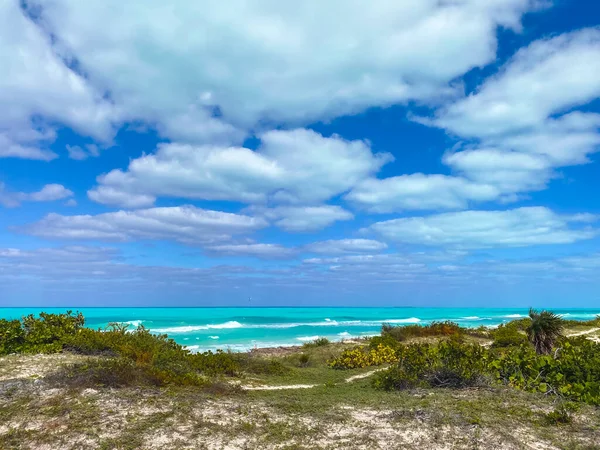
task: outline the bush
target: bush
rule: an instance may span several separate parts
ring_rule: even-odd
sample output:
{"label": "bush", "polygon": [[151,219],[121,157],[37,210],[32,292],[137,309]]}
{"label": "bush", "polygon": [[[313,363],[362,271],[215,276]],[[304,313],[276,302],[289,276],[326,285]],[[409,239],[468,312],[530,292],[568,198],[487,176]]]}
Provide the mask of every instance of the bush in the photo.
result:
{"label": "bush", "polygon": [[491,336],[493,339],[492,347],[498,348],[511,347],[518,347],[522,345],[527,345],[529,341],[528,342],[527,336],[524,332],[520,330],[520,325],[514,322],[510,322],[507,324],[502,324],[496,329],[491,332]]}
{"label": "bush", "polygon": [[62,386],[77,387],[81,388],[90,386],[99,387],[119,388],[144,385],[159,386],[163,385],[163,380],[157,377],[150,371],[143,367],[138,366],[131,360],[124,358],[103,358],[69,366],[47,377],[47,381],[52,384],[56,384]]}
{"label": "bush", "polygon": [[571,424],[573,421],[573,414],[580,409],[578,404],[573,402],[561,402],[559,406],[549,413],[544,416],[545,421],[548,425],[552,425]]}
{"label": "bush", "polygon": [[488,370],[497,380],[505,384],[524,390],[558,395],[573,400],[585,402],[594,405],[600,405],[600,345],[581,337],[564,339],[559,343],[560,347],[554,355],[537,355],[531,346],[524,346],[507,350],[497,350],[489,356]]}
{"label": "bush", "polygon": [[19,320],[12,320],[0,319],[0,355],[3,355],[20,352],[21,351],[25,341],[25,330],[23,329]]}
{"label": "bush", "polygon": [[172,384],[194,385],[204,383],[198,374],[214,375],[216,365],[214,359],[220,358],[212,354],[194,355],[166,335],[155,335],[142,326],[130,332],[123,326],[112,324],[106,331],[86,329],[81,329],[74,335],[68,337],[63,341],[64,348],[80,354],[93,355],[104,354],[117,356],[130,361],[138,368],[145,370],[149,376],[157,379],[161,385]]}
{"label": "bush", "polygon": [[[239,357],[227,352],[192,354],[166,335],[155,335],[142,326],[129,332],[127,325],[112,323],[104,330],[94,330],[83,327],[85,318],[80,314],[73,315],[70,311],[65,314],[51,314],[41,313],[39,319],[32,315],[25,317],[20,321],[0,321],[0,353],[4,354],[13,352],[48,353],[66,350],[85,355],[114,357],[74,367],[72,374],[72,379],[98,384],[114,386],[137,382],[156,385],[176,384],[181,385],[201,385],[205,383],[204,376],[239,376],[243,364]],[[279,371],[278,363],[261,363],[247,364],[249,370]],[[114,370],[114,378],[110,376],[110,370]]]}
{"label": "bush", "polygon": [[417,344],[402,346],[397,352],[398,364],[376,377],[374,381],[375,386],[387,390],[393,390],[411,388],[420,386],[429,387],[448,387],[459,388],[483,384],[485,378],[486,358],[486,350],[478,345],[469,345],[453,340],[439,343],[438,345],[424,344]]}
{"label": "bush", "polygon": [[351,349],[344,350],[340,356],[330,361],[329,366],[335,369],[350,369],[381,365],[387,363],[395,363],[398,359],[395,349],[380,344],[375,348],[370,349],[362,347],[355,347]]}
{"label": "bush", "polygon": [[375,349],[381,345],[382,346],[389,347],[395,350],[401,346],[400,342],[391,335],[386,333],[379,336],[374,336],[369,339],[369,348]]}
{"label": "bush", "polygon": [[298,358],[298,362],[300,367],[305,368],[309,366],[310,362],[310,355],[309,355],[305,353],[301,353]]}
{"label": "bush", "polygon": [[84,326],[84,319],[81,313],[74,315],[71,310],[64,314],[54,314],[40,313],[39,318],[29,314],[20,321],[16,320],[8,321],[3,319],[0,321],[0,354],[13,353],[53,353],[61,351],[64,339],[77,333]]}
{"label": "bush", "polygon": [[464,331],[458,324],[450,321],[446,321],[442,322],[433,322],[428,325],[418,325],[392,326],[388,324],[382,324],[381,336],[390,336],[400,342],[405,341],[410,338],[421,337],[442,336],[449,337],[462,335]]}
{"label": "bush", "polygon": [[303,348],[311,348],[327,346],[328,345],[332,343],[327,338],[323,337],[321,337],[309,342],[307,342],[303,344]]}

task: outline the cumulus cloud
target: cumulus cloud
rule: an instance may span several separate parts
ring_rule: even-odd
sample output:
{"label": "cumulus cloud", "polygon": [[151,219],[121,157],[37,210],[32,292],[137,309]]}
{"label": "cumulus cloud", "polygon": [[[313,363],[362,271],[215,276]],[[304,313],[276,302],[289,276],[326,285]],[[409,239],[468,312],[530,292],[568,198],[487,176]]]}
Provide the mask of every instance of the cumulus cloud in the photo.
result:
{"label": "cumulus cloud", "polygon": [[[362,2],[310,0],[299,6],[271,0],[196,3],[180,0],[168,5],[156,0],[130,0],[125,6],[116,0],[28,0],[20,10],[18,0],[7,0],[0,11],[5,47],[14,56],[7,72],[13,85],[20,80],[18,99],[24,99],[22,118],[35,113],[75,126],[84,133],[107,137],[111,123],[139,120],[154,126],[168,138],[190,142],[240,142],[247,130],[256,124],[271,123],[304,124],[373,107],[414,100],[427,100],[456,92],[448,83],[474,67],[482,67],[495,59],[497,26],[519,29],[521,16],[537,3],[532,0],[511,0],[443,2],[428,0],[419,2],[376,0],[366,10]],[[62,61],[75,61],[86,76],[84,80]],[[107,93],[114,107],[109,107],[97,93]],[[111,25],[111,34],[106,34],[106,23]],[[36,24],[27,18],[26,13],[36,18]]]}
{"label": "cumulus cloud", "polygon": [[554,114],[589,102],[600,96],[600,81],[597,76],[600,71],[600,29],[585,29],[551,38],[537,41],[520,50],[516,54],[498,74],[487,79],[475,93],[441,110],[438,114],[437,124],[461,136],[482,137],[499,135],[543,127],[548,117]]}
{"label": "cumulus cloud", "polygon": [[132,211],[120,211],[94,215],[79,215],[67,216],[56,214],[49,214],[40,221],[24,228],[24,232],[40,237],[64,239],[90,239],[111,241],[148,240],[174,240],[182,243],[195,244],[217,242],[230,239],[234,235],[241,235],[255,231],[268,225],[264,219],[237,214],[202,209],[191,206],[180,207],[170,207],[143,209]]}
{"label": "cumulus cloud", "polygon": [[600,149],[600,114],[574,111],[559,115],[572,108],[580,107],[600,97],[600,81],[596,75],[600,70],[600,29],[585,29],[551,38],[537,41],[522,49],[494,76],[488,78],[476,92],[438,111],[434,123],[464,138],[478,140],[478,143],[467,143],[465,150],[445,155],[444,162],[469,179],[494,185],[505,195],[544,189],[550,180],[557,176],[555,169],[589,162],[588,156]]}
{"label": "cumulus cloud", "polygon": [[320,230],[329,226],[338,221],[345,221],[354,219],[353,214],[336,205],[321,205],[317,206],[281,206],[272,208],[256,207],[250,207],[245,210],[256,215],[264,217],[275,225],[287,231],[294,232],[304,232]]}
{"label": "cumulus cloud", "polygon": [[59,184],[50,184],[46,185],[39,191],[29,193],[21,192],[11,192],[6,190],[4,183],[0,182],[0,205],[7,207],[17,207],[23,202],[47,202],[59,200],[71,197],[74,195],[72,191]]}
{"label": "cumulus cloud", "polygon": [[518,200],[524,193],[546,189],[550,181],[558,176],[556,168],[590,162],[588,156],[600,148],[600,115],[588,112],[574,111],[557,116],[570,108],[584,105],[600,96],[600,82],[596,74],[600,71],[600,29],[586,29],[548,39],[539,40],[522,49],[495,75],[489,78],[472,94],[452,102],[438,110],[434,119],[416,118],[421,122],[443,128],[465,140],[444,156],[443,162],[453,170],[454,175],[414,174],[381,179],[370,178],[360,183],[345,198],[360,207],[373,212],[390,212],[406,210],[453,209],[464,209],[477,202],[495,201],[508,202]]}
{"label": "cumulus cloud", "polygon": [[0,157],[10,157],[43,160],[47,161],[56,158],[56,154],[44,147],[54,138],[54,130],[43,126],[44,122],[51,123],[57,122],[71,127],[80,132],[98,139],[109,140],[113,134],[111,121],[115,114],[111,105],[103,98],[102,93],[93,87],[81,76],[69,68],[66,62],[55,49],[49,36],[24,14],[17,0],[7,0],[0,4],[0,53],[2,57],[0,68],[0,104],[4,105],[0,113]]}
{"label": "cumulus cloud", "polygon": [[418,173],[381,179],[370,178],[358,184],[344,199],[372,212],[381,213],[405,210],[421,210],[454,209],[466,208],[470,201],[488,201],[497,199],[501,193],[493,184],[487,184],[483,179],[481,183],[474,182],[464,178],[434,174],[432,175]]}
{"label": "cumulus cloud", "polygon": [[331,240],[316,242],[304,246],[304,250],[312,253],[329,254],[364,253],[377,252],[386,250],[388,246],[385,243],[374,240],[366,239],[341,239],[337,240]]}
{"label": "cumulus cloud", "polygon": [[298,129],[289,131],[270,131],[260,135],[261,143],[257,151],[242,147],[198,146],[179,144],[161,144],[156,154],[146,155],[132,161],[126,171],[115,170],[98,178],[99,186],[88,192],[90,199],[101,203],[132,207],[150,206],[157,196],[179,197],[195,199],[220,200],[231,200],[251,203],[271,201],[311,204],[319,203],[346,191],[364,178],[378,171],[381,166],[393,158],[388,153],[374,154],[367,143],[362,141],[347,141],[336,135],[327,138],[311,130]]}
{"label": "cumulus cloud", "polygon": [[516,247],[547,244],[570,244],[581,240],[590,239],[598,235],[598,230],[589,227],[589,223],[597,218],[589,215],[559,215],[544,207],[525,207],[503,211],[467,211],[440,214],[424,217],[401,218],[376,223],[368,228],[386,239],[397,242],[437,246],[451,246],[463,248]]}

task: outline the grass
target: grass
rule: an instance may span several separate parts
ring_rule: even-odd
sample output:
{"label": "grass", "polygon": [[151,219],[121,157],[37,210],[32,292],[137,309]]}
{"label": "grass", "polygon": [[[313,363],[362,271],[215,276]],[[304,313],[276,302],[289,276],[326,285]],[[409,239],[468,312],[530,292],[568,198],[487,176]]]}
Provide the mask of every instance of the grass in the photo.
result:
{"label": "grass", "polygon": [[[236,357],[239,378],[206,378],[205,384],[185,385],[143,382],[136,378],[120,384],[105,383],[110,377],[103,373],[99,383],[84,370],[85,377],[73,377],[84,364],[102,368],[108,357],[63,354],[36,356],[19,355],[0,358],[0,449],[38,449],[45,448],[78,449],[219,449],[223,448],[334,449],[454,448],[458,449],[527,448],[600,449],[600,409],[582,403],[575,409],[551,396],[495,385],[480,388],[452,389],[417,388],[389,392],[373,388],[371,378],[358,379],[350,383],[344,381],[349,377],[370,372],[374,369],[334,370],[327,367],[327,362],[355,344],[324,343],[305,346],[275,356],[266,352]],[[318,385],[314,388],[261,391],[243,391],[232,380],[243,385],[260,384],[275,386],[299,384]],[[424,335],[418,329],[415,336],[403,336],[404,342],[435,342],[448,336]],[[461,338],[468,342],[491,343],[490,336],[466,335]]]}
{"label": "grass", "polygon": [[419,390],[392,392],[374,390],[368,379],[305,390],[257,391],[245,394],[211,395],[196,388],[114,389],[103,388],[93,391],[60,389],[41,396],[42,390],[32,382],[28,389],[21,389],[0,401],[1,423],[13,425],[10,432],[0,433],[0,448],[66,448],[128,449],[147,448],[219,448],[226,443],[237,442],[249,448],[433,448],[451,444],[453,448],[492,448],[501,441],[505,448],[519,448],[525,442],[541,442],[561,448],[598,448],[600,433],[600,416],[598,410],[585,405],[572,414],[572,423],[558,426],[548,424],[546,416],[557,408],[550,397],[504,388],[457,390]]}

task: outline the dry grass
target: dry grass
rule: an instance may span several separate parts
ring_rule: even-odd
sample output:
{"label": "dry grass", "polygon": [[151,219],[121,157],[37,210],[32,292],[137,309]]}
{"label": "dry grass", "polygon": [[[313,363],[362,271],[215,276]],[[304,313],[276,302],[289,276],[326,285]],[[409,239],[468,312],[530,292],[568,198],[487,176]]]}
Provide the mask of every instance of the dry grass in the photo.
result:
{"label": "dry grass", "polygon": [[[71,355],[54,355],[50,357],[12,356],[0,359],[0,449],[200,449],[428,449],[589,449],[600,448],[600,413],[596,409],[584,406],[575,416],[574,422],[567,426],[549,426],[544,424],[543,416],[554,408],[552,398],[508,389],[430,390],[389,393],[371,389],[368,377],[355,379],[349,383],[339,379],[311,389],[243,392],[228,389],[172,388],[53,388],[43,379],[64,364],[74,363],[79,357]],[[297,371],[311,373],[320,381],[320,367],[308,367]],[[333,350],[315,349],[312,357],[318,361],[320,353]],[[291,379],[310,378],[294,374]]]}

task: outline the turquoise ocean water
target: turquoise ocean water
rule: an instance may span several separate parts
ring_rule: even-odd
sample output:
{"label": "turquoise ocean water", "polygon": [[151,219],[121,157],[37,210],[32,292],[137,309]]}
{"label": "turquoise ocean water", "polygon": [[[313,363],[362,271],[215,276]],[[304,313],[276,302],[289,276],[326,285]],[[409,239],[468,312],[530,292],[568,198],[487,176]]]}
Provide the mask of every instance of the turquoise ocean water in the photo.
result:
{"label": "turquoise ocean water", "polygon": [[[432,321],[451,320],[467,327],[492,326],[528,315],[528,309],[454,308],[417,308],[409,307],[387,308],[266,308],[254,307],[250,308],[0,308],[0,318],[17,318],[29,314],[37,314],[41,311],[56,313],[69,309],[81,311],[86,319],[86,326],[93,328],[105,327],[109,322],[127,322],[133,327],[143,325],[154,332],[167,334],[179,343],[195,351],[214,350],[219,348],[240,351],[253,348],[296,345],[321,337],[337,340],[378,334],[382,323],[397,325],[416,324],[426,324]],[[589,320],[600,314],[600,308],[594,309],[552,309],[569,320]]]}

